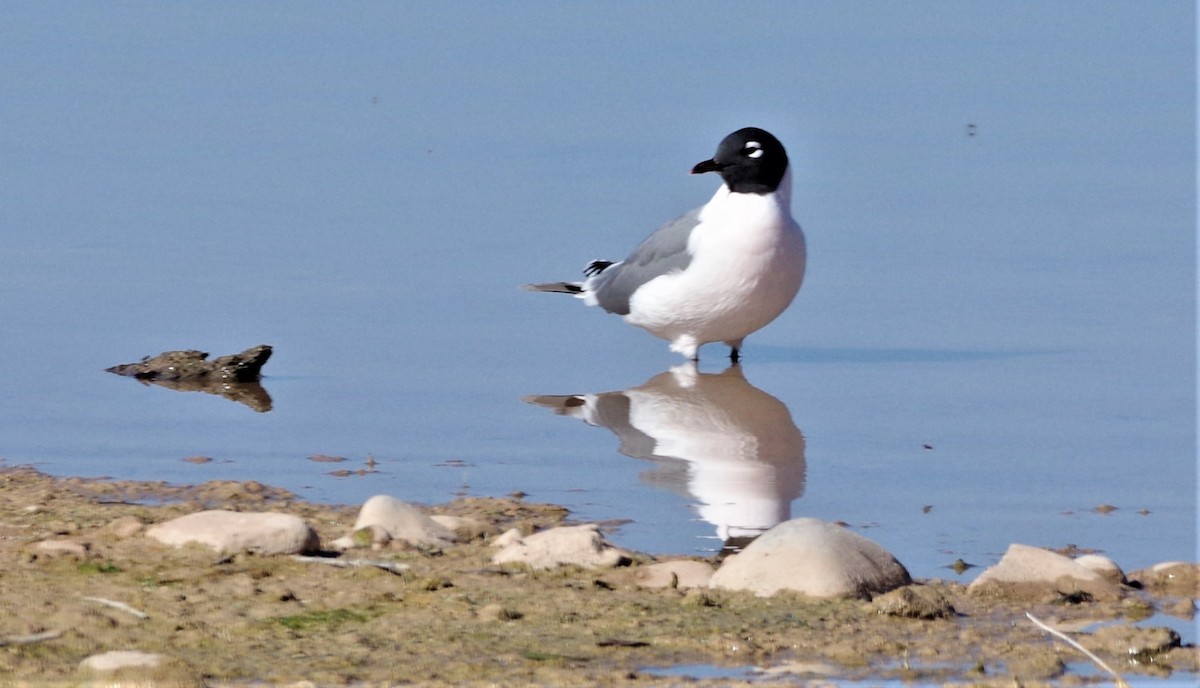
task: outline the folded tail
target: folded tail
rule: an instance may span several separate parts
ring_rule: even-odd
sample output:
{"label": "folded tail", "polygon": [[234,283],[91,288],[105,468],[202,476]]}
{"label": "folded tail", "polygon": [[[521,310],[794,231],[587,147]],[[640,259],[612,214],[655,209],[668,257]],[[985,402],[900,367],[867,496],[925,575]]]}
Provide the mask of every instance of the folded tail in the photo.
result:
{"label": "folded tail", "polygon": [[574,282],[553,282],[549,283],[527,284],[522,286],[523,289],[531,291],[544,292],[565,293],[577,295],[583,292],[583,287],[582,283]]}

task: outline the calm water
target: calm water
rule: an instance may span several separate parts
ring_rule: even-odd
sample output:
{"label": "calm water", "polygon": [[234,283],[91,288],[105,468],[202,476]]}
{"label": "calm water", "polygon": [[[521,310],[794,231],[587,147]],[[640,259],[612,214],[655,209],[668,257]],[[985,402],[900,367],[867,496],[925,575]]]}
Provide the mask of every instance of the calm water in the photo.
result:
{"label": "calm water", "polygon": [[[793,2],[735,10],[715,5],[474,6],[251,4],[54,6],[9,3],[0,8],[0,371],[0,458],[58,474],[165,480],[261,479],[318,500],[352,504],[380,492],[419,502],[520,491],[569,506],[580,519],[623,521],[613,539],[649,552],[710,552],[790,516],[844,520],[889,549],[917,576],[947,576],[955,558],[987,566],[1011,543],[1100,548],[1128,569],[1196,555],[1195,11],[1189,3],[1091,5]],[[708,199],[716,180],[685,174],[729,132],[746,124],[769,128],[790,148],[796,183],[794,212],[809,236],[809,277],[795,306],[747,342],[742,369],[727,371],[720,347],[707,348],[692,371],[659,341],[573,299],[519,291],[522,282],[574,278],[591,258],[620,258],[654,227]],[[232,353],[262,342],[276,347],[264,383],[273,405],[265,414],[215,396],[148,387],[102,370],[172,348]],[[370,454],[377,471],[338,479],[329,470],[361,468]],[[314,453],[348,457],[338,465],[308,461]]]}

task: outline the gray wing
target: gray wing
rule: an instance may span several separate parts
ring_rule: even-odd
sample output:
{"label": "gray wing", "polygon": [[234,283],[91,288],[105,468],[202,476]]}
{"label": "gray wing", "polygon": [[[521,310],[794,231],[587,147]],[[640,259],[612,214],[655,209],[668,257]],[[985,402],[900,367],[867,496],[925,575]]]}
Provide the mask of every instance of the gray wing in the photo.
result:
{"label": "gray wing", "polygon": [[691,256],[687,249],[688,240],[692,231],[699,223],[700,207],[662,226],[641,243],[625,260],[605,268],[584,287],[593,293],[598,304],[608,312],[626,316],[630,312],[630,297],[642,285],[662,275],[683,270],[690,264]]}

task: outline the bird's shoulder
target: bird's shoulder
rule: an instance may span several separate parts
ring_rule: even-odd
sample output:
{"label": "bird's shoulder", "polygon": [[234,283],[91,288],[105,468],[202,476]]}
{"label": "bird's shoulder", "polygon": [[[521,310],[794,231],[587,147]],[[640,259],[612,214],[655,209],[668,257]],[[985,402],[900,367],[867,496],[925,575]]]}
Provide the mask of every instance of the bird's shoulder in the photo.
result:
{"label": "bird's shoulder", "polygon": [[629,256],[624,263],[636,265],[646,265],[674,256],[686,253],[689,239],[692,232],[700,223],[701,208],[696,208],[662,225],[647,237]]}

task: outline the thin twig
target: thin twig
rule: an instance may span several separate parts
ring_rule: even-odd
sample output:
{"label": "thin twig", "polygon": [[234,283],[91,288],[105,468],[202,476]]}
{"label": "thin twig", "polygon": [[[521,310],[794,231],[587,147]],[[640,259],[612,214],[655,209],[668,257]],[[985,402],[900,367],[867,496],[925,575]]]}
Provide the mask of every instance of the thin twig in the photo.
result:
{"label": "thin twig", "polygon": [[1085,648],[1079,643],[1062,632],[1048,625],[1037,618],[1031,613],[1027,612],[1026,615],[1033,623],[1043,630],[1059,638],[1081,652],[1112,676],[1116,682],[1117,688],[1129,688],[1129,685],[1124,681],[1120,675],[1116,672],[1097,656]]}
{"label": "thin twig", "polygon": [[25,636],[17,636],[5,638],[0,638],[0,647],[15,645],[23,645],[35,643],[47,640],[55,639],[61,636],[63,632],[60,630],[51,630]]}
{"label": "thin twig", "polygon": [[150,619],[149,615],[124,603],[118,601],[95,597],[83,597],[85,601],[93,602],[125,612],[139,619]]}
{"label": "thin twig", "polygon": [[306,563],[319,563],[342,568],[361,567],[375,567],[396,574],[401,574],[408,569],[409,565],[400,563],[377,560],[355,559],[343,559],[328,557],[293,555],[294,560]]}

